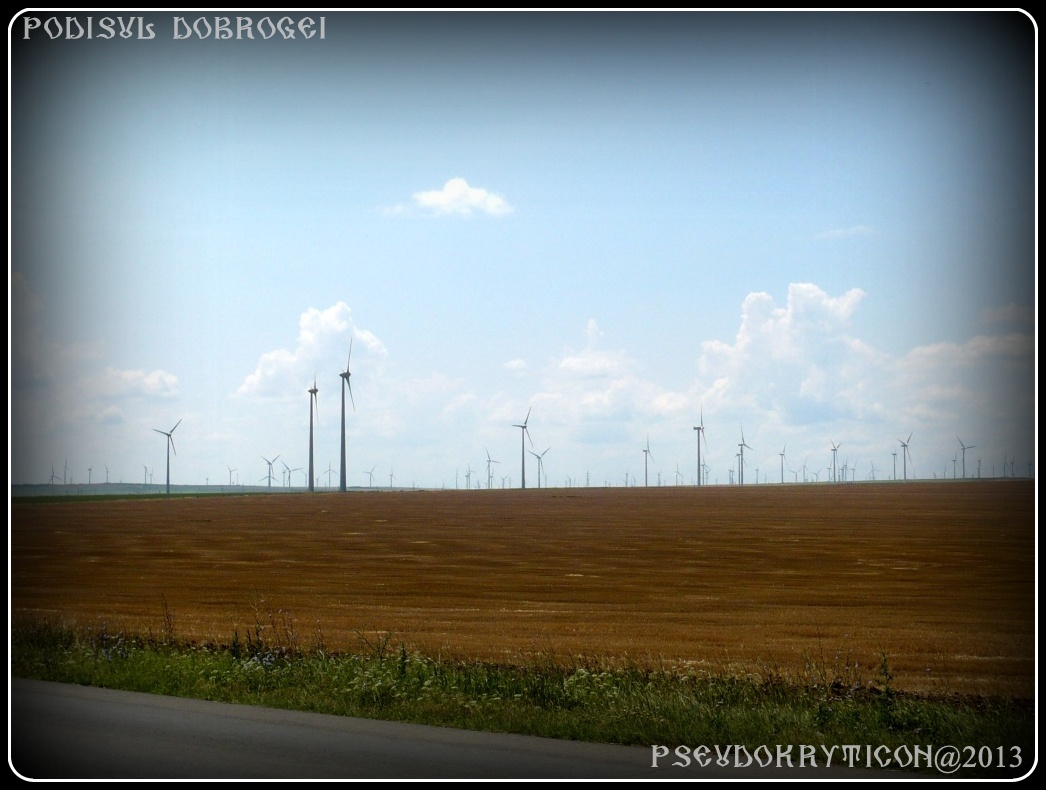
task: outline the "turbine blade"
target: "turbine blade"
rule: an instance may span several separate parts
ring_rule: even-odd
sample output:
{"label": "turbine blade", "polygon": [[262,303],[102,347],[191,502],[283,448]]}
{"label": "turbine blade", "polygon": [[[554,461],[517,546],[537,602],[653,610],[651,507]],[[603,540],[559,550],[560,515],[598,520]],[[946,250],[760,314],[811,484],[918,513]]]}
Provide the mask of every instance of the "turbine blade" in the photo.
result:
{"label": "turbine blade", "polygon": [[171,430],[170,433],[173,433],[180,424],[182,420],[183,419],[179,419],[179,420],[176,424]]}

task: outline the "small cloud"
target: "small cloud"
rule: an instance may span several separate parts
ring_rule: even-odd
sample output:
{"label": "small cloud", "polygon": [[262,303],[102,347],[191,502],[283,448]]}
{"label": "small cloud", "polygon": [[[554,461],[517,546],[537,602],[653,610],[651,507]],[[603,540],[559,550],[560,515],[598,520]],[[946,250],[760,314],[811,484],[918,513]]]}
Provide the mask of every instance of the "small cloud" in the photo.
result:
{"label": "small cloud", "polygon": [[818,240],[838,239],[843,238],[871,234],[873,230],[872,226],[862,225],[857,225],[849,228],[841,229],[834,229],[817,234],[814,238]]}
{"label": "small cloud", "polygon": [[503,368],[510,372],[517,373],[521,373],[525,372],[528,366],[524,360],[520,359],[515,359],[504,363]]}
{"label": "small cloud", "polygon": [[414,193],[413,200],[419,207],[432,210],[435,214],[450,214],[471,215],[474,210],[494,216],[499,216],[510,213],[513,209],[502,196],[489,192],[483,188],[471,187],[464,178],[452,178],[446,182],[442,189]]}

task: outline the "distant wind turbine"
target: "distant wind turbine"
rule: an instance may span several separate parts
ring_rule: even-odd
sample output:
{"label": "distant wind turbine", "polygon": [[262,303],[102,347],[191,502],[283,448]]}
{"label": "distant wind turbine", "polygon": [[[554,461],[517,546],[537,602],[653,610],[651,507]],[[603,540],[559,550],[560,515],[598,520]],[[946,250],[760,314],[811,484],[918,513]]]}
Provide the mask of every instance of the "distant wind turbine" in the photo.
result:
{"label": "distant wind turbine", "polygon": [[266,478],[261,479],[268,479],[268,486],[271,490],[271,486],[273,478],[272,468],[274,463],[278,460],[280,456],[278,455],[271,460],[270,460],[262,456],[263,460],[265,460],[268,466],[268,473]]}
{"label": "distant wind turbine", "polygon": [[167,470],[166,493],[170,495],[170,454],[172,449],[174,449],[173,436],[174,431],[180,424],[181,418],[172,429],[168,433],[158,429],[153,429],[154,431],[162,434],[167,437]]}
{"label": "distant wind turbine", "polygon": [[314,436],[313,413],[315,408],[317,423],[318,421],[318,400],[317,398],[318,390],[314,376],[314,384],[308,391],[310,394],[310,421],[309,446],[308,491],[314,492]]}
{"label": "distant wind turbine", "polygon": [[650,452],[649,443],[649,436],[647,436],[647,441],[646,448],[642,450],[644,454],[644,487],[648,487],[648,460],[652,457]]}
{"label": "distant wind turbine", "polygon": [[487,457],[487,474],[488,490],[492,490],[492,482],[493,478],[491,466],[493,464],[499,464],[500,461],[492,459],[490,455],[489,450],[485,449]]}
{"label": "distant wind turbine", "polygon": [[530,451],[531,454],[537,459],[538,465],[538,488],[541,488],[542,484],[543,464],[543,457],[551,448],[549,447],[540,454]]}
{"label": "distant wind turbine", "polygon": [[910,458],[909,443],[913,432],[911,432],[907,440],[898,439],[902,448],[902,455],[904,480],[907,481],[907,462]]}
{"label": "distant wind turbine", "polygon": [[[701,486],[702,479],[701,445],[704,438],[704,432],[705,428],[703,424],[703,406],[700,413],[700,420],[699,425],[693,427],[693,430],[697,432],[697,486]],[[707,448],[707,443],[705,440],[706,450]]]}
{"label": "distant wind turbine", "polygon": [[[837,445],[830,440],[832,456],[832,482],[838,482],[837,473],[837,451],[842,444]],[[844,479],[845,477],[845,470],[844,472]]]}
{"label": "distant wind turbine", "polygon": [[347,388],[354,413],[354,400],[352,394],[350,378],[351,374],[350,370],[352,343],[352,338],[350,338],[350,346],[347,363],[345,371],[339,374],[342,379],[343,383],[341,394],[341,457],[340,490],[344,493],[347,489],[346,452],[346,434],[345,419],[346,415],[345,404],[345,392]]}
{"label": "distant wind turbine", "polygon": [[528,430],[527,425],[532,408],[532,406],[528,411],[526,418],[522,424],[515,424],[513,427],[521,428],[521,488],[525,490],[525,455],[526,451],[525,444],[525,439],[530,439],[531,445],[534,446]]}
{"label": "distant wind turbine", "polygon": [[751,450],[752,448],[746,444],[743,432],[743,425],[741,431],[741,442],[739,445],[740,450],[739,455],[740,455],[739,468],[740,471],[739,476],[739,485],[743,485],[743,479],[744,457],[743,451],[746,447]]}
{"label": "distant wind turbine", "polygon": [[781,462],[781,483],[784,484],[784,466],[785,458],[786,444],[785,444],[780,454]]}
{"label": "distant wind turbine", "polygon": [[957,440],[959,441],[962,451],[962,461],[963,479],[967,478],[966,477],[965,466],[965,454],[966,450],[975,448],[976,446],[972,445],[968,446],[963,444],[962,440],[957,436]]}
{"label": "distant wind turbine", "polygon": [[375,465],[371,470],[367,471],[365,470],[363,473],[368,475],[369,481],[368,487],[373,487],[373,474],[376,467]]}
{"label": "distant wind turbine", "polygon": [[229,485],[232,486],[233,484],[233,477],[232,479],[233,472],[237,471],[237,470],[227,466],[227,468],[229,472]]}

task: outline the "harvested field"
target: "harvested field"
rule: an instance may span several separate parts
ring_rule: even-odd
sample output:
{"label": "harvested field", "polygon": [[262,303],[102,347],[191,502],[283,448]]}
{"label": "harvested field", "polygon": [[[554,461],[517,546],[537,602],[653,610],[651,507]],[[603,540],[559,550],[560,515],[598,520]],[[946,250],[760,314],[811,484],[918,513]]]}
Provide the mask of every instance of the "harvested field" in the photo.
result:
{"label": "harvested field", "polygon": [[321,641],[330,649],[358,650],[361,632],[391,631],[391,643],[436,654],[518,663],[587,658],[688,665],[698,669],[803,674],[807,655],[822,669],[859,661],[864,677],[873,678],[884,650],[897,688],[918,692],[1034,695],[1035,497],[1033,481],[1020,480],[753,486],[461,491],[386,491],[11,504],[11,601],[14,617],[25,612],[67,623],[161,633],[167,602],[177,637],[226,643],[260,624],[292,628],[302,647]]}

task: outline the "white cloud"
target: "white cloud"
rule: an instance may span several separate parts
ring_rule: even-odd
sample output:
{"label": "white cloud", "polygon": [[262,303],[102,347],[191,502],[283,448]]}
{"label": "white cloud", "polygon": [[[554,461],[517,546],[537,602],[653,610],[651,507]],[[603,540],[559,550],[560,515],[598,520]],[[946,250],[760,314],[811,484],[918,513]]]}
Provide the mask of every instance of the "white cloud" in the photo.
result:
{"label": "white cloud", "polygon": [[414,193],[413,198],[415,204],[424,209],[430,210],[437,214],[451,214],[470,215],[475,211],[494,216],[500,216],[510,213],[513,209],[502,196],[489,192],[484,189],[470,186],[464,178],[452,178],[446,182],[442,189]]}
{"label": "white cloud", "polygon": [[296,391],[304,380],[312,380],[318,369],[340,367],[346,363],[351,339],[359,340],[364,349],[371,354],[382,356],[386,353],[385,345],[371,332],[354,327],[351,316],[351,307],[340,301],[325,310],[310,307],[300,316],[297,343],[293,351],[285,349],[275,349],[262,354],[254,371],[246,377],[237,391],[236,395],[279,396]]}

